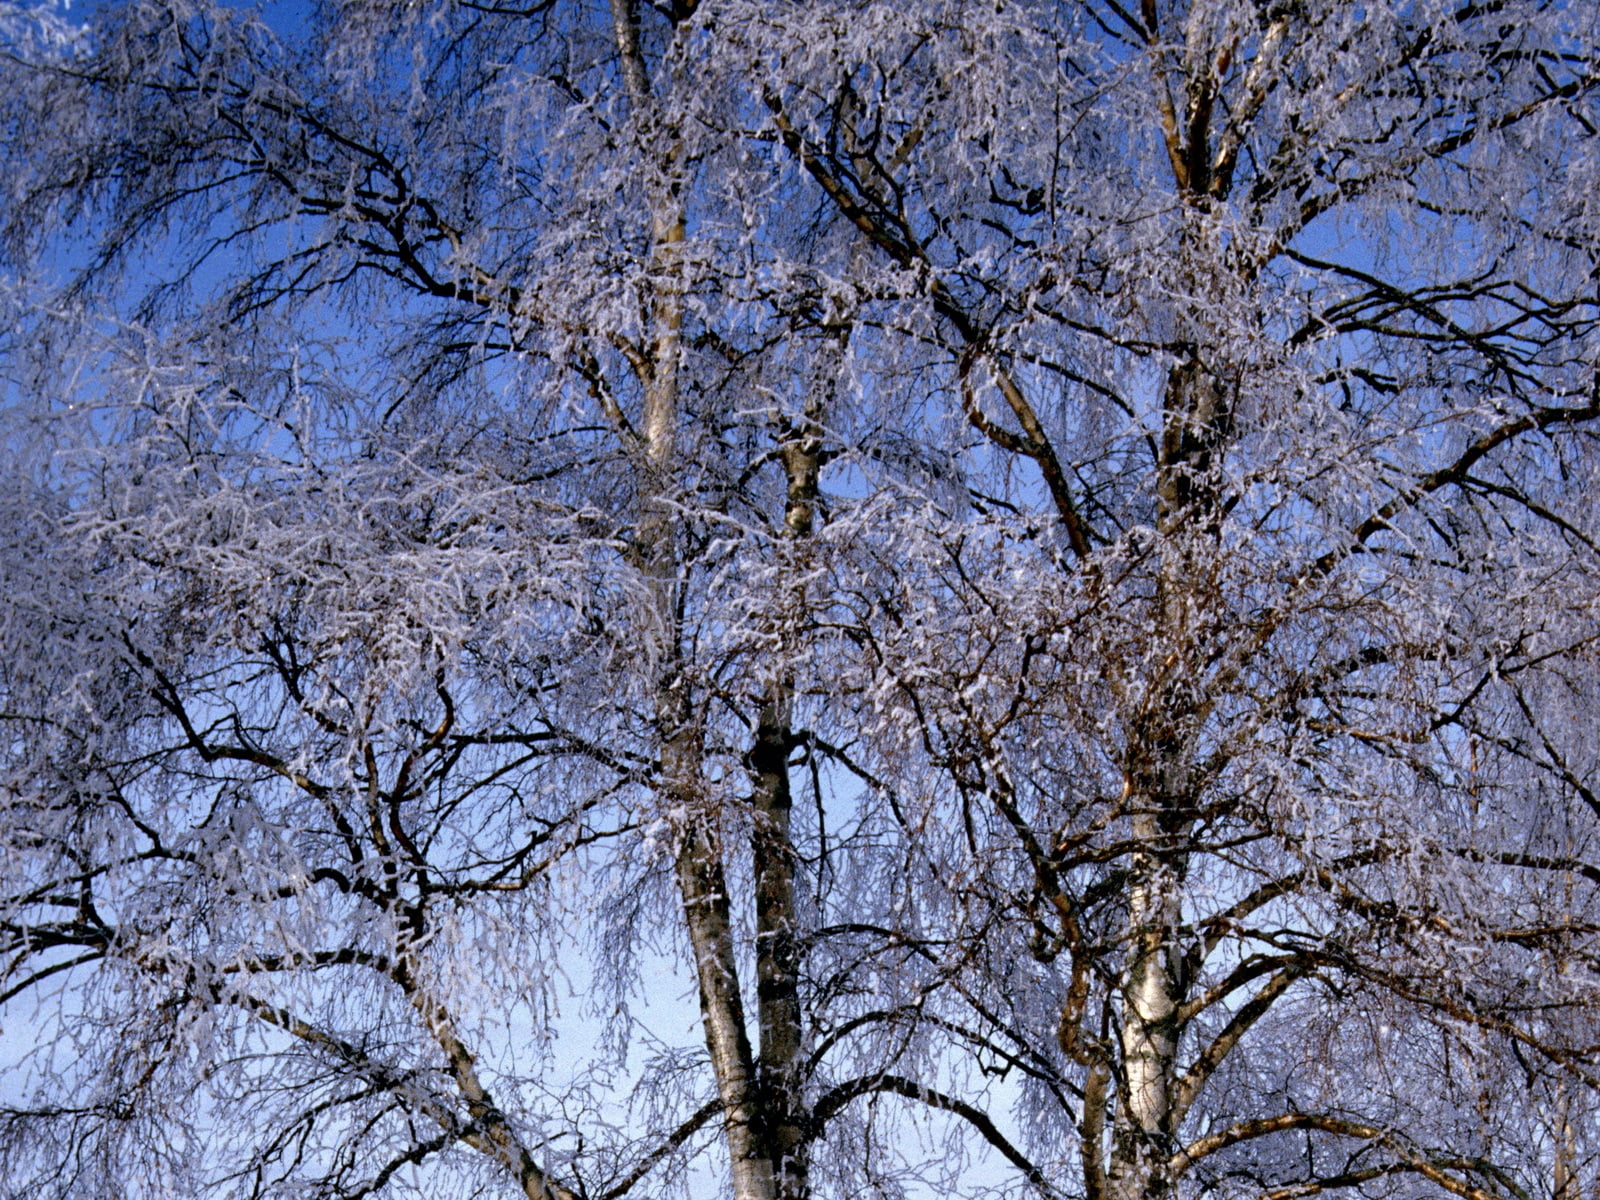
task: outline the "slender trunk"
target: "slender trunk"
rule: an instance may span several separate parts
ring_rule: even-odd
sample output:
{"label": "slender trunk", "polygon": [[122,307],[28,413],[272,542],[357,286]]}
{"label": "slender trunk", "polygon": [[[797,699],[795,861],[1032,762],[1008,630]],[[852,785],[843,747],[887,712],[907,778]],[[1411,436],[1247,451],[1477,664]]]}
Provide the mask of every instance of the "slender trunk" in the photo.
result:
{"label": "slender trunk", "polygon": [[1555,1117],[1552,1181],[1552,1200],[1578,1200],[1575,1184],[1574,1162],[1576,1155],[1576,1138],[1571,1116],[1571,1101],[1568,1081],[1563,1077],[1557,1080],[1557,1097]]}
{"label": "slender trunk", "polygon": [[656,722],[661,758],[661,798],[681,821],[674,869],[696,972],[704,1036],[720,1100],[735,1200],[776,1200],[773,1173],[762,1135],[755,1067],[740,994],[719,825],[702,777],[702,743],[682,654],[678,520],[674,491],[680,399],[679,377],[684,309],[682,245],[687,227],[682,195],[682,153],[676,135],[657,109],[640,40],[638,0],[611,0],[612,24],[624,82],[634,117],[647,137],[657,138],[650,165],[657,176],[648,185],[652,242],[650,323],[640,372],[643,389],[643,491],[638,553],[651,590],[652,617],[660,649],[656,698]]}
{"label": "slender trunk", "polygon": [[[1136,728],[1136,743],[1128,780],[1135,848],[1128,868],[1128,957],[1121,982],[1122,1004],[1116,1031],[1123,1069],[1106,1186],[1107,1200],[1154,1200],[1171,1192],[1173,1183],[1168,1166],[1177,1144],[1178,1010],[1186,996],[1181,894],[1187,859],[1178,848],[1188,843],[1193,823],[1188,814],[1192,784],[1188,761],[1192,740],[1192,699],[1178,668],[1178,676],[1160,679]],[[1162,597],[1163,618],[1176,636],[1183,627],[1175,621],[1183,602],[1172,594]]]}
{"label": "slender trunk", "polygon": [[[657,688],[657,726],[661,749],[663,799],[681,818],[675,870],[696,972],[704,1035],[720,1098],[735,1200],[775,1200],[772,1166],[764,1145],[754,1062],[740,993],[718,817],[707,796],[701,772],[701,739],[680,656],[678,629],[678,566],[669,507],[661,491],[651,497],[645,544],[656,619],[668,647]],[[647,401],[646,425],[652,474],[664,477],[670,461],[671,430],[677,413],[654,387]],[[656,385],[670,373],[658,368]]]}
{"label": "slender trunk", "polygon": [[1205,660],[1205,629],[1194,626],[1195,592],[1205,586],[1220,526],[1215,459],[1232,421],[1226,385],[1191,344],[1185,359],[1170,370],[1164,402],[1164,425],[1157,495],[1159,529],[1164,536],[1156,586],[1152,676],[1134,726],[1127,773],[1135,850],[1131,857],[1128,890],[1128,948],[1118,1037],[1124,1074],[1105,1185],[1109,1200],[1152,1200],[1173,1190],[1167,1166],[1176,1144],[1178,1009],[1184,998],[1181,889],[1187,859],[1173,849],[1188,843],[1196,788],[1189,759],[1205,706],[1198,664]]}
{"label": "slender trunk", "polygon": [[657,725],[661,748],[664,799],[682,820],[675,870],[695,965],[705,1041],[720,1097],[735,1200],[775,1200],[772,1164],[764,1145],[755,1067],[742,1008],[718,818],[707,797],[701,772],[701,741],[681,657],[677,540],[669,482],[676,452],[675,433],[678,411],[677,360],[680,352],[681,296],[676,286],[676,246],[684,237],[681,212],[673,222],[658,222],[658,258],[663,268],[657,291],[651,377],[646,386],[644,427],[649,495],[640,534],[653,594],[654,614],[665,649],[657,691]]}
{"label": "slender trunk", "polygon": [[739,988],[721,843],[714,814],[707,810],[703,797],[677,785],[670,776],[699,775],[699,746],[693,737],[682,733],[664,748],[664,766],[669,772],[670,798],[686,814],[676,859],[676,874],[695,963],[704,1036],[723,1109],[724,1128],[735,1200],[775,1200],[776,1192],[772,1163],[765,1147],[756,1075]]}
{"label": "slender trunk", "polygon": [[1110,1200],[1141,1200],[1161,1196],[1169,1189],[1164,1166],[1170,1156],[1174,1133],[1170,1126],[1176,1070],[1177,1033],[1175,1015],[1181,996],[1173,940],[1179,917],[1175,872],[1151,847],[1160,841],[1161,832],[1154,814],[1142,814],[1135,819],[1135,836],[1145,848],[1135,854],[1129,896],[1130,957],[1123,983],[1123,1007],[1118,1031],[1124,1074],[1106,1187]]}
{"label": "slender trunk", "polygon": [[[792,796],[788,759],[794,738],[791,713],[792,683],[786,676],[772,684],[760,710],[756,740],[749,759],[755,783],[753,795],[757,989],[760,1044],[758,1071],[767,1147],[775,1172],[779,1200],[802,1200],[809,1195],[802,1027],[798,981],[799,960],[795,878],[796,862],[790,827]],[[792,543],[811,532],[820,461],[820,443],[809,427],[786,439],[779,449],[788,480],[785,522],[786,541]]]}
{"label": "slender trunk", "polygon": [[758,1070],[767,1144],[781,1200],[802,1200],[809,1192],[803,1101],[803,1048],[798,986],[798,934],[795,903],[795,859],[790,830],[791,790],[787,761],[792,739],[786,689],[777,684],[763,705],[750,763],[755,777],[754,802],[756,826],[753,839],[756,901],[756,962],[760,1049]]}

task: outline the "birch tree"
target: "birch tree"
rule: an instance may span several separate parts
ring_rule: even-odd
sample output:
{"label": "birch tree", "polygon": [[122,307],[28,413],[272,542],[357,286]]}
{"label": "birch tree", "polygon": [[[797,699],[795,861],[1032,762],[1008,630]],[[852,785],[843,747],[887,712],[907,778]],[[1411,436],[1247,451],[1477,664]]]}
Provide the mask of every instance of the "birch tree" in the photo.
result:
{"label": "birch tree", "polygon": [[[907,830],[930,843],[925,889],[947,888],[988,967],[984,994],[1032,1049],[1052,1041],[1070,1082],[1030,1064],[1032,1092],[1060,1113],[1044,1152],[1095,1200],[1220,1186],[1295,1196],[1414,1175],[1461,1195],[1570,1186],[1571,1125],[1514,1102],[1487,1080],[1502,1071],[1558,1093],[1588,1074],[1587,982],[1544,976],[1556,947],[1587,944],[1589,784],[1557,730],[1584,724],[1568,705],[1591,687],[1593,534],[1581,493],[1596,419],[1592,208],[1583,179],[1593,160],[1593,18],[1544,8],[1146,5],[1029,10],[829,8],[752,36],[777,134],[822,201],[906,289],[874,316],[900,336],[945,350],[937,384],[992,456],[969,480],[1011,472],[1011,489],[981,497],[985,520],[938,521],[861,612],[865,690],[906,719],[879,772],[922,801]],[[1436,1099],[1478,1078],[1480,1124]],[[1338,1065],[1325,1070],[1291,1048],[1313,1035]]]}
{"label": "birch tree", "polygon": [[[137,0],[74,24],[39,10],[7,9],[5,238],[19,298],[8,361],[4,675],[5,1014],[42,1031],[0,1135],[0,1173],[19,1194],[397,1194],[455,1188],[611,1199],[681,1185],[706,1148],[738,1200],[985,1189],[1101,1200],[1196,1194],[1571,1196],[1593,1182],[1594,1126],[1594,526],[1596,25],[1587,10],[1516,0],[1486,6],[1193,3],[333,3],[296,18],[207,3]],[[642,1016],[643,958],[675,953],[702,1045],[663,1046]],[[563,970],[592,971],[596,1052],[558,1040]]]}
{"label": "birch tree", "polygon": [[[204,1026],[243,1013],[191,1061],[212,1080],[210,1062],[274,1028],[304,1046],[303,1083],[280,1108],[255,1111],[265,1145],[189,1141],[145,1185],[378,1191],[439,1177],[471,1149],[529,1195],[622,1194],[668,1163],[703,1127],[720,1127],[737,1195],[805,1194],[808,1150],[825,1125],[803,1112],[795,853],[789,833],[790,683],[761,642],[788,637],[761,610],[793,606],[784,549],[809,533],[820,465],[818,369],[777,344],[772,328],[811,323],[738,236],[689,238],[689,220],[736,228],[759,217],[760,176],[724,170],[748,154],[713,93],[686,75],[696,37],[687,12],[444,9],[429,18],[383,6],[330,9],[315,45],[299,53],[249,13],[158,4],[117,9],[66,58],[19,62],[16,130],[78,113],[83,140],[40,158],[9,209],[19,261],[59,217],[81,213],[99,240],[67,290],[129,326],[88,328],[90,371],[61,412],[42,399],[17,407],[16,439],[72,446],[39,454],[36,481],[20,495],[17,563],[15,627],[47,663],[73,657],[49,614],[76,611],[72,563],[99,562],[105,607],[71,619],[102,629],[104,662],[134,706],[108,743],[71,752],[119,782],[113,809],[88,801],[32,732],[19,741],[13,781],[21,889],[11,899],[17,997],[63,974],[147,990],[151,1006]],[[545,1099],[542,1045],[509,1046],[490,1030],[538,1022],[570,942],[625,963],[639,941],[675,946],[682,938],[699,995],[709,1080],[641,1100],[669,1120],[619,1142],[582,1090]],[[214,912],[221,948],[190,939],[180,967],[160,968],[146,944],[168,942],[167,911],[110,898],[237,889],[233,860],[174,848],[225,825],[215,787],[300,856],[242,892],[253,911],[330,887],[353,907],[283,944],[277,927],[237,948],[239,916]],[[41,1062],[39,1100],[14,1112],[17,1175],[85,1185],[25,1150],[63,1141],[95,1151],[99,1187],[132,1186],[120,1139],[66,1118],[74,1076]],[[177,1032],[136,1042],[149,1071],[104,1084],[122,1110],[185,1092]],[[636,911],[563,913],[565,889],[660,892],[663,846],[680,921],[640,930]],[[82,730],[51,682],[24,669],[12,687],[17,728]],[[103,860],[57,860],[82,834],[39,829],[36,799],[63,822],[94,812],[130,841]],[[397,988],[421,1024],[379,1052],[353,1030],[386,1029]],[[124,914],[105,926],[50,911],[80,883],[92,908]],[[168,237],[197,245],[165,279],[141,250]],[[754,945],[737,930],[729,879],[749,872]],[[208,1121],[205,1108],[159,1114],[163,1135]],[[395,304],[392,329],[365,321],[376,296]],[[299,1007],[268,997],[282,979],[307,989]],[[521,1066],[489,1081],[478,1063],[491,1053]],[[484,981],[467,1016],[450,980]],[[833,363],[838,330],[801,335]],[[753,1045],[740,980],[758,979]],[[624,1006],[634,986],[619,965],[605,984]],[[495,514],[492,495],[512,495],[528,522]],[[416,55],[388,85],[397,43]],[[299,844],[332,822],[334,848]],[[118,1058],[113,1009],[99,1052]],[[220,1081],[219,1105],[254,1095]],[[377,996],[342,984],[358,967]]]}

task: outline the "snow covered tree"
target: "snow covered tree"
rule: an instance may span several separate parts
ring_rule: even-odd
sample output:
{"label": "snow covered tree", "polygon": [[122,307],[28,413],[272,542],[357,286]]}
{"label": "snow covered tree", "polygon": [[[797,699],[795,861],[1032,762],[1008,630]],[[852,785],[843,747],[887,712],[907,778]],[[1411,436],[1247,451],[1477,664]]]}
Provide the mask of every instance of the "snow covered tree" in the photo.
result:
{"label": "snow covered tree", "polygon": [[1592,745],[1580,698],[1593,690],[1594,527],[1584,504],[1600,391],[1595,369],[1594,149],[1595,18],[1545,6],[1144,4],[1135,12],[1108,2],[1023,13],[1009,6],[903,13],[815,10],[756,40],[778,135],[869,254],[908,285],[874,320],[945,354],[939,386],[995,456],[967,473],[979,510],[916,536],[860,621],[879,704],[916,717],[879,773],[918,801],[913,826],[930,854],[924,885],[968,914],[982,1001],[1032,1054],[1051,1037],[1062,1058],[1027,1070],[1062,1144],[1076,1126],[1079,1152],[1045,1151],[1094,1200],[1220,1187],[1277,1196],[1384,1187],[1409,1174],[1465,1196],[1569,1183],[1576,1125],[1538,1110],[1589,1072],[1591,985],[1564,955],[1588,953]]}
{"label": "snow covered tree", "polygon": [[[872,2],[355,0],[261,14],[204,0],[127,0],[76,24],[39,8],[6,9],[4,237],[13,279],[0,680],[5,1025],[36,1040],[0,1113],[0,1178],[17,1194],[373,1195],[464,1188],[600,1200],[683,1184],[710,1132],[737,1200],[989,1190],[1106,1200],[1174,1195],[1562,1197],[1597,1186],[1597,623],[1596,432],[1600,430],[1600,15],[1559,3]],[[703,1050],[665,1044],[645,1014],[647,961],[667,952],[698,999]],[[564,970],[592,973],[593,1054],[560,1019]]]}

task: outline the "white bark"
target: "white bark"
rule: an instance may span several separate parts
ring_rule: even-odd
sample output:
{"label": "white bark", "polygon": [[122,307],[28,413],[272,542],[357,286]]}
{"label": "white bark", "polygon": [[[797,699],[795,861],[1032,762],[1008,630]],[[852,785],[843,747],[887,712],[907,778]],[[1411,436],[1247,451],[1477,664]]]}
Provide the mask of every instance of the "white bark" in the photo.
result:
{"label": "white bark", "polygon": [[637,550],[650,584],[659,668],[656,720],[660,741],[662,806],[678,818],[675,874],[695,968],[704,1038],[721,1106],[734,1200],[775,1200],[775,1179],[764,1141],[756,1073],[740,991],[718,814],[706,795],[694,700],[683,670],[678,601],[684,567],[679,558],[674,502],[684,299],[682,248],[685,235],[681,150],[654,103],[642,49],[636,0],[611,0],[613,27],[635,123],[658,141],[652,148],[656,177],[650,185],[652,251],[650,324],[643,384],[643,493]]}
{"label": "white bark", "polygon": [[[1164,1194],[1171,1185],[1164,1172],[1170,1152],[1177,1045],[1176,1013],[1180,998],[1176,967],[1179,910],[1174,871],[1160,856],[1147,849],[1136,853],[1130,866],[1132,876],[1128,904],[1129,962],[1121,988],[1123,1007],[1118,1035],[1121,1050],[1122,1080],[1106,1188],[1111,1200],[1146,1200]],[[1147,846],[1155,846],[1161,836],[1154,816],[1142,815],[1134,820],[1134,836]]]}

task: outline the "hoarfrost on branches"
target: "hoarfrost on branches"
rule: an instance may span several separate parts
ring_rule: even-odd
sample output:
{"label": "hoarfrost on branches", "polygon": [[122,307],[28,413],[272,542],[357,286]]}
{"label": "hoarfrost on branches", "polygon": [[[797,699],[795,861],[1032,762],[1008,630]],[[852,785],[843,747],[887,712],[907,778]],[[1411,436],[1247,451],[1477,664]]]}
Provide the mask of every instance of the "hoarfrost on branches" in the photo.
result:
{"label": "hoarfrost on branches", "polygon": [[[1568,1200],[1596,1186],[1596,520],[1600,25],[1585,5],[1177,0],[888,4],[657,0],[315,4],[292,20],[204,0],[130,0],[67,20],[49,7],[0,7],[8,165],[0,212],[7,285],[0,691],[0,1017],[40,1035],[14,1054],[0,1120],[0,1180],[16,1195],[372,1196],[456,1192],[609,1200],[717,1185],[741,1200],[923,1193],[1083,1197],[1409,1195]],[[683,1039],[663,995],[698,997],[697,1030]]]}

